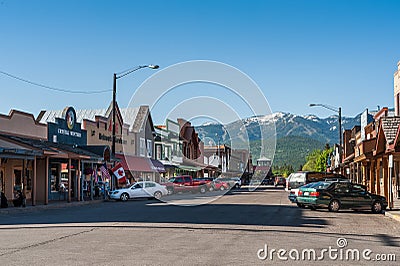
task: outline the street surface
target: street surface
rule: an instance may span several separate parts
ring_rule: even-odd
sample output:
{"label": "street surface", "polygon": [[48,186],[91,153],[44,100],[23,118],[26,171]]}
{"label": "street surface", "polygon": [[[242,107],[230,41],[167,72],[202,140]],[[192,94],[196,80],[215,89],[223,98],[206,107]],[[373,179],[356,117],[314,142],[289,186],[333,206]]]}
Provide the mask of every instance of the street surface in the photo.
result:
{"label": "street surface", "polygon": [[[0,265],[270,265],[281,264],[310,265],[399,265],[400,255],[400,223],[382,215],[374,215],[369,212],[342,211],[338,213],[331,213],[326,210],[313,211],[308,209],[301,209],[288,201],[286,192],[282,189],[269,187],[250,192],[246,188],[228,193],[224,196],[205,205],[188,207],[176,206],[153,200],[132,200],[128,202],[107,202],[60,209],[48,209],[0,214]],[[214,192],[203,194],[166,196],[172,203],[189,205],[207,201],[218,193]],[[346,249],[357,249],[361,253],[367,249],[372,250],[365,259],[345,261]],[[308,252],[302,260],[302,251],[311,249],[317,250],[316,257],[325,256],[319,261],[307,260]],[[396,254],[396,261],[376,262],[376,254],[389,258],[388,254]],[[272,249],[277,250],[262,261],[266,244],[269,254]],[[331,257],[321,249],[338,249]],[[277,253],[280,248],[286,250],[279,259]],[[296,249],[299,253],[299,260],[296,260]],[[338,238],[343,238],[339,248]]]}

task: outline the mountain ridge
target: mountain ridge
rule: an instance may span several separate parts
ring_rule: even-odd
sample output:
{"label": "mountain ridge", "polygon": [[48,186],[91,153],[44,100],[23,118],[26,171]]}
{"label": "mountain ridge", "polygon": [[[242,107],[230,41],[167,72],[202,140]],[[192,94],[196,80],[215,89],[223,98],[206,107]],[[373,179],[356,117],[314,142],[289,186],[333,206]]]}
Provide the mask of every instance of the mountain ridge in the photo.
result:
{"label": "mountain ridge", "polygon": [[[297,115],[285,112],[276,112],[271,114],[255,116],[241,119],[225,125],[214,123],[210,123],[195,127],[200,139],[212,139],[217,143],[216,136],[221,139],[217,140],[223,143],[231,143],[233,139],[239,139],[250,143],[251,151],[254,159],[258,159],[260,154],[271,158],[275,156],[274,165],[291,165],[298,167],[305,163],[305,158],[308,153],[316,149],[323,149],[326,144],[333,145],[339,142],[338,115],[334,115],[324,118],[320,118],[314,114],[301,115]],[[342,130],[352,128],[356,125],[360,125],[361,121],[361,113],[353,117],[342,117]],[[269,141],[270,147],[267,147],[265,151],[260,151],[261,143],[261,139]],[[272,148],[273,136],[276,136],[276,146]],[[373,117],[370,115],[369,120]],[[229,137],[234,135],[234,138]]]}

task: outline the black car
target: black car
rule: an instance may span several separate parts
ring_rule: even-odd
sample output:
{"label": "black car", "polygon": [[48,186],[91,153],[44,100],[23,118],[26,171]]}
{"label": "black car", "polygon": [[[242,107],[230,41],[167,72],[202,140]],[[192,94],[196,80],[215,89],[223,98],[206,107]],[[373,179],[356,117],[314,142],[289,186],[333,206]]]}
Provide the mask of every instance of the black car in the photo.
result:
{"label": "black car", "polygon": [[328,208],[329,211],[336,212],[342,209],[365,210],[370,210],[374,213],[380,213],[386,208],[388,204],[385,197],[368,192],[365,186],[348,182],[338,181],[334,182],[322,181],[308,187],[301,187],[296,200],[299,206],[300,207],[307,206],[312,209],[323,208]]}

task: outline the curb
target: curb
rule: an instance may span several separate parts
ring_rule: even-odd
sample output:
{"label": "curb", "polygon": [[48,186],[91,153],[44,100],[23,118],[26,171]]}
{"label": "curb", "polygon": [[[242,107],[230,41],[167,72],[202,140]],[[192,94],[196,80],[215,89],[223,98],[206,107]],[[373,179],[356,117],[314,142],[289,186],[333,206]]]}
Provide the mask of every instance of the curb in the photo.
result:
{"label": "curb", "polygon": [[91,201],[75,201],[68,203],[69,202],[56,203],[45,205],[41,205],[22,207],[13,207],[2,209],[0,209],[0,215],[4,215],[18,213],[25,213],[39,211],[50,209],[53,209],[68,208],[86,205],[97,204],[102,203],[108,201],[106,200],[95,200]]}
{"label": "curb", "polygon": [[390,218],[399,222],[400,222],[400,212],[399,214],[395,213],[397,214],[391,212],[385,211],[385,216],[386,216]]}

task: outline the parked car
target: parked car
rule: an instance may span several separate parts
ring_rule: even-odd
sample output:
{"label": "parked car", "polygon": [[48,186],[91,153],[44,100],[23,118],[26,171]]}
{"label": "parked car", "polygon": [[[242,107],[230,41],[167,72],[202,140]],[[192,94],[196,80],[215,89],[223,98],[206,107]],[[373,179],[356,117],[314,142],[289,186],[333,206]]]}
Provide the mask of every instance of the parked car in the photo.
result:
{"label": "parked car", "polygon": [[223,191],[224,190],[228,190],[229,188],[229,184],[223,181],[219,180],[214,180],[212,183],[212,189],[215,190],[219,190]]}
{"label": "parked car", "polygon": [[205,193],[208,189],[208,185],[206,181],[198,179],[194,179],[190,176],[189,175],[185,175],[183,176],[178,176],[170,179],[165,185],[167,189],[169,194],[172,194],[178,192],[190,192],[194,193],[196,192]]}
{"label": "parked car", "polygon": [[216,180],[222,181],[227,183],[229,186],[229,188],[235,188],[239,189],[240,188],[242,184],[241,179],[240,177],[218,177]]}
{"label": "parked car", "polygon": [[261,185],[273,185],[274,183],[274,179],[272,178],[266,178],[262,180]]}
{"label": "parked car", "polygon": [[[299,188],[295,189],[291,189],[289,193],[288,198],[292,203],[297,203],[297,198],[298,192],[300,188],[305,188],[313,185],[314,184],[315,184],[315,182],[313,183],[309,183],[304,185]],[[299,204],[298,206],[300,207]]]}
{"label": "parked car", "polygon": [[[300,188],[306,188],[312,186],[316,183],[321,181],[316,181],[318,182],[314,182],[308,183],[300,187],[290,189],[288,197],[291,202],[296,203],[297,203],[297,198]],[[345,178],[339,177],[334,177],[332,178],[326,178],[322,181],[328,182],[346,182],[350,182],[350,180]]]}
{"label": "parked car", "polygon": [[213,183],[214,179],[215,178],[209,177],[202,177],[198,178],[192,179],[196,181],[201,181],[206,183],[207,189],[210,191],[214,190],[212,183]]}
{"label": "parked car", "polygon": [[309,183],[314,182],[322,181],[329,178],[336,179],[345,180],[349,180],[344,176],[336,173],[320,172],[312,172],[305,171],[301,172],[297,172],[290,174],[288,178],[287,179],[286,186],[286,190],[290,192],[290,189],[297,188],[304,185]]}
{"label": "parked car", "polygon": [[380,213],[385,210],[388,204],[385,197],[368,192],[365,186],[348,182],[338,181],[322,181],[305,188],[301,186],[297,198],[297,202],[300,207],[307,206],[312,209],[323,208],[328,208],[329,211],[336,212],[342,209],[364,210],[368,209],[375,213]]}
{"label": "parked car", "polygon": [[152,198],[159,199],[163,196],[168,194],[166,187],[159,184],[155,182],[149,181],[142,181],[133,184],[132,186],[125,188],[117,189],[110,192],[110,198],[112,199],[126,201],[133,198]]}
{"label": "parked car", "polygon": [[286,185],[286,178],[280,176],[276,176],[278,177],[275,177],[274,181],[274,185],[275,187],[280,186],[285,187]]}

